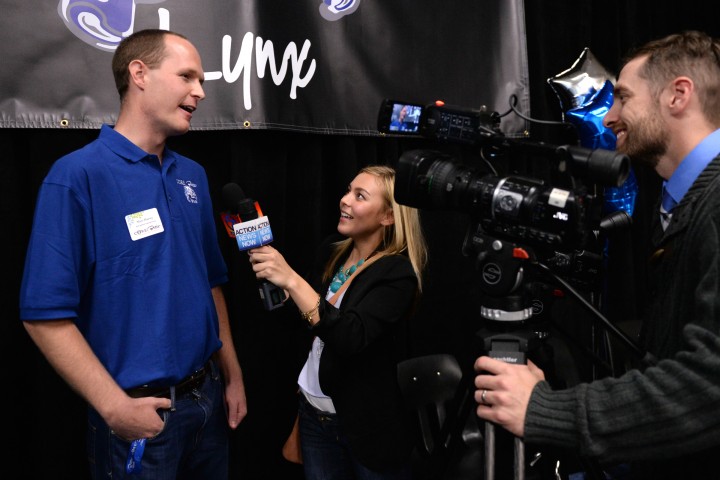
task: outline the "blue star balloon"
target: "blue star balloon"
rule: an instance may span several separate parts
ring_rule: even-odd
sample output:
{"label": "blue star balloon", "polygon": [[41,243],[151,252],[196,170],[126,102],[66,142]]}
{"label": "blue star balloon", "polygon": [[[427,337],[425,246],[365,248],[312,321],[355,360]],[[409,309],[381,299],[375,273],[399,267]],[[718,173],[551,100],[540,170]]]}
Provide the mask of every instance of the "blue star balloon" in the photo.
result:
{"label": "blue star balloon", "polygon": [[615,150],[616,138],[613,132],[602,124],[603,119],[611,107],[613,102],[613,85],[611,81],[607,80],[599,91],[598,91],[584,104],[578,107],[570,109],[566,112],[566,119],[577,127],[581,145],[582,146],[589,149],[596,149],[600,148],[608,150]]}
{"label": "blue star balloon", "polygon": [[[616,138],[612,130],[605,127],[602,122],[604,117],[612,106],[613,100],[613,84],[610,80],[606,80],[602,88],[598,91],[582,106],[568,110],[566,114],[566,119],[577,127],[581,146],[590,149],[596,149],[615,150],[616,144]],[[631,167],[628,177],[620,187],[606,187],[604,191],[604,213],[609,214],[621,210],[632,216],[638,189],[635,174]]]}
{"label": "blue star balloon", "polygon": [[558,97],[562,111],[565,112],[571,109],[580,107],[588,103],[591,99],[603,86],[608,80],[614,83],[615,79],[597,60],[589,49],[585,48],[570,68],[548,79],[548,83]]}

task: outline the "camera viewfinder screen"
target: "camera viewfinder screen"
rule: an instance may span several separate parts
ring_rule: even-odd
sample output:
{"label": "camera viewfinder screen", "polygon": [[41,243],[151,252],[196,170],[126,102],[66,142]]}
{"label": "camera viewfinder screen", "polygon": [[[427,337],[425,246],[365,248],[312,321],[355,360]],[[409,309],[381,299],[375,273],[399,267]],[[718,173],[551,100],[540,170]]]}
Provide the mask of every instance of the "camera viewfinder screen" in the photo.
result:
{"label": "camera viewfinder screen", "polygon": [[418,132],[420,124],[422,110],[422,106],[417,105],[394,103],[389,127],[389,131],[400,132],[414,133]]}

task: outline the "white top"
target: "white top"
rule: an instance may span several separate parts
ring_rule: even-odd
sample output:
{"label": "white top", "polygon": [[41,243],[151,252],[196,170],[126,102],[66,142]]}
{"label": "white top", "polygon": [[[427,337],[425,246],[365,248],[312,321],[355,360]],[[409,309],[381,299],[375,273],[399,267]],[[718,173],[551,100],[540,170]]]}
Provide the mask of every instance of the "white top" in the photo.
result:
{"label": "white top", "polygon": [[[312,406],[321,411],[331,413],[337,413],[331,398],[323,393],[320,387],[319,376],[319,368],[322,351],[324,347],[324,343],[320,338],[316,336],[313,341],[307,360],[298,378],[298,383],[300,390]],[[336,308],[340,306],[345,292],[342,292],[335,303]],[[329,288],[325,298],[329,300],[334,294]]]}

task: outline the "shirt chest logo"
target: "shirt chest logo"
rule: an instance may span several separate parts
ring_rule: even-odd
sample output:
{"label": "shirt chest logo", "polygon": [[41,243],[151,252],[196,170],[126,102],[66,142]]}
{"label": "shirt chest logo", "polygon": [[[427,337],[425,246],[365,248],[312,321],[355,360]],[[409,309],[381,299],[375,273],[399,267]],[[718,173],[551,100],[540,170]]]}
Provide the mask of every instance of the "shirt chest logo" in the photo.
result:
{"label": "shirt chest logo", "polygon": [[198,204],[197,194],[194,190],[197,188],[197,184],[195,184],[191,181],[182,180],[180,179],[176,179],[176,182],[183,187],[184,194],[187,201],[190,203]]}

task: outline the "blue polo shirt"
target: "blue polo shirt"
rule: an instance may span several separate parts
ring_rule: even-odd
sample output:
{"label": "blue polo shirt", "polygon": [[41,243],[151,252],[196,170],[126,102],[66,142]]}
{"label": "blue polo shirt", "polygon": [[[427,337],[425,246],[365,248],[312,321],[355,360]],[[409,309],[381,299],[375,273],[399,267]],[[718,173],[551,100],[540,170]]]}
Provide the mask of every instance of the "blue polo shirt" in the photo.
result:
{"label": "blue polo shirt", "polygon": [[166,148],[161,166],[157,156],[148,154],[105,124],[96,140],[56,161],[40,187],[21,288],[20,315],[25,322],[73,318],[95,353],[121,387],[128,388],[144,384],[172,385],[199,368],[221,347],[217,315],[210,288],[227,281],[227,269],[219,249],[206,172],[199,164]]}

